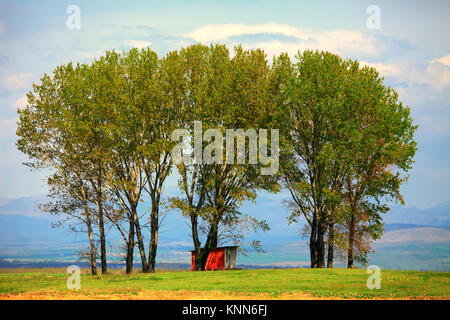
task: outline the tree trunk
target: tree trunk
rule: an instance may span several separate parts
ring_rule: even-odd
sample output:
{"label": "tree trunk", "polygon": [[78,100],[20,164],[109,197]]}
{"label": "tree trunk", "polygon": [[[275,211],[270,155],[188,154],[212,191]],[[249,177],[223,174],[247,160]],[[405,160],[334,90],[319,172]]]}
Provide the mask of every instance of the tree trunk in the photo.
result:
{"label": "tree trunk", "polygon": [[152,205],[151,221],[150,224],[151,224],[150,237],[149,256],[148,267],[148,271],[154,274],[155,270],[156,257],[158,240],[159,217],[159,210],[158,205],[154,204],[156,205]]}
{"label": "tree trunk", "polygon": [[318,255],[317,248],[317,238],[316,240],[317,234],[317,219],[314,215],[313,220],[311,226],[310,242],[309,244],[310,248],[310,252],[311,268],[316,268],[317,266],[317,259]]}
{"label": "tree trunk", "polygon": [[96,251],[93,233],[91,221],[91,216],[89,212],[89,209],[85,205],[85,210],[86,222],[89,240],[90,246],[90,257],[91,271],[92,275],[97,275],[96,256]]}
{"label": "tree trunk", "polygon": [[317,268],[325,268],[325,226],[323,222],[319,222],[317,238],[317,250],[318,254],[317,259]]}
{"label": "tree trunk", "polygon": [[195,269],[193,270],[197,271],[202,270],[201,251],[201,244],[198,237],[198,219],[196,214],[192,215],[191,216],[191,227],[192,235],[194,246],[194,251],[195,257],[194,261],[195,265]]}
{"label": "tree trunk", "polygon": [[144,244],[142,233],[140,226],[139,219],[136,207],[133,207],[132,210],[133,217],[137,239],[137,242],[140,254],[142,267],[142,272],[147,273],[148,271],[147,259],[146,256]]}
{"label": "tree trunk", "polygon": [[97,194],[98,214],[100,240],[101,260],[102,274],[106,274],[107,272],[106,246],[106,239],[104,227],[104,220],[103,203],[102,180],[102,172],[100,167],[98,174],[97,185],[98,190]]}
{"label": "tree trunk", "polygon": [[315,213],[312,223],[311,227],[310,244],[310,250],[311,268],[325,268],[325,245],[324,236],[325,232],[324,223],[320,221],[321,219]]}
{"label": "tree trunk", "polygon": [[133,270],[133,258],[135,242],[134,241],[134,223],[131,219],[131,221],[129,221],[129,231],[127,247],[126,266],[126,274],[131,274]]}
{"label": "tree trunk", "polygon": [[201,259],[201,270],[205,270],[206,265],[209,254],[211,250],[217,248],[218,240],[218,221],[214,220],[211,225],[205,245],[202,252]]}
{"label": "tree trunk", "polygon": [[311,268],[325,268],[325,242],[324,238],[325,230],[324,225],[317,216],[314,216],[311,227],[311,234],[309,240],[309,250],[311,262]]}
{"label": "tree trunk", "polygon": [[102,274],[106,274],[107,273],[107,269],[106,248],[106,239],[104,227],[104,218],[102,202],[100,200],[99,205],[98,211],[99,217],[99,226],[101,253],[101,258]]}
{"label": "tree trunk", "polygon": [[349,227],[348,246],[348,259],[347,268],[354,268],[354,245],[355,225],[355,220],[353,212],[352,212],[350,216],[349,223]]}
{"label": "tree trunk", "polygon": [[327,268],[333,268],[334,249],[334,224],[330,223],[329,225],[328,240],[328,251],[327,264]]}
{"label": "tree trunk", "polygon": [[212,249],[213,249],[217,248],[218,242],[218,221],[214,221],[210,229],[210,231],[208,235],[209,240],[210,240],[209,244],[209,248]]}

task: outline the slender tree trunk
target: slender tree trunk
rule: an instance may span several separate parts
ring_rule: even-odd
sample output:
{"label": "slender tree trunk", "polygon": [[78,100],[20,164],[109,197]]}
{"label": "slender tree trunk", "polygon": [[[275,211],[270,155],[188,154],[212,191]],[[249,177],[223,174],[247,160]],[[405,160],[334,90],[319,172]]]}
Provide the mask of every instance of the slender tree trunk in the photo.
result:
{"label": "slender tree trunk", "polygon": [[131,219],[129,222],[129,231],[127,247],[126,266],[126,274],[131,274],[133,270],[133,258],[135,242],[134,239],[134,232],[135,226],[134,228],[134,223]]}
{"label": "slender tree trunk", "polygon": [[106,248],[106,239],[104,227],[104,218],[102,202],[100,200],[98,209],[99,219],[99,226],[101,253],[101,258],[102,274],[106,274],[107,273],[107,269]]}
{"label": "slender tree trunk", "polygon": [[154,205],[152,205],[151,221],[150,222],[151,226],[150,235],[149,258],[148,265],[148,271],[154,274],[155,270],[156,257],[158,240],[159,217],[159,208],[157,204]]}
{"label": "slender tree trunk", "polygon": [[317,238],[316,240],[317,234],[317,220],[316,215],[314,215],[311,227],[310,242],[309,244],[310,248],[310,252],[311,268],[316,268],[317,266],[317,260],[318,256],[317,247]]}
{"label": "slender tree trunk", "polygon": [[195,261],[194,259],[195,267],[195,271],[198,271],[202,269],[201,252],[201,244],[199,240],[198,233],[198,218],[196,214],[195,214],[191,216],[192,239],[193,238],[194,247]]}
{"label": "slender tree trunk", "polygon": [[[150,235],[149,252],[147,268],[149,273],[154,273],[155,271],[157,249],[159,230],[159,209],[162,191],[164,182],[170,171],[171,165],[170,154],[163,151],[160,155],[159,159],[163,158],[162,162],[157,165],[157,170],[155,171],[147,166],[144,166],[144,170],[147,177],[148,191],[152,201],[152,207],[150,219]],[[152,174],[155,173],[154,179],[152,179]]]}
{"label": "slender tree trunk", "polygon": [[85,204],[85,210],[86,222],[89,240],[90,246],[90,257],[91,271],[92,275],[97,275],[96,256],[96,251],[93,233],[91,218],[91,213],[90,215],[89,210]]}
{"label": "slender tree trunk", "polygon": [[348,246],[348,259],[347,268],[354,268],[354,245],[355,225],[355,219],[353,211],[350,216],[349,223],[349,227]]}
{"label": "slender tree trunk", "polygon": [[334,250],[334,224],[332,223],[329,224],[328,241],[328,251],[327,264],[327,268],[333,268]]}
{"label": "slender tree trunk", "polygon": [[102,172],[100,167],[98,174],[97,185],[98,190],[97,194],[98,214],[100,240],[101,260],[102,274],[107,274],[107,269],[106,246],[106,239],[104,225],[103,199],[102,184]]}
{"label": "slender tree trunk", "polygon": [[132,210],[133,217],[137,239],[138,248],[140,253],[142,268],[142,272],[147,273],[148,271],[147,257],[146,256],[144,243],[142,233],[140,226],[139,219],[136,207],[133,207]]}

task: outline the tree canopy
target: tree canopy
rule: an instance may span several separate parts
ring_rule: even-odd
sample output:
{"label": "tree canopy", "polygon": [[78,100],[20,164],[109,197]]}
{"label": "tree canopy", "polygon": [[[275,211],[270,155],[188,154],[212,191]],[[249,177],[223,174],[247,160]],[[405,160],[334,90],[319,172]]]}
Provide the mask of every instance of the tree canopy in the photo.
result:
{"label": "tree canopy", "polygon": [[[293,62],[285,53],[269,62],[263,50],[246,50],[237,45],[232,53],[223,45],[195,45],[169,52],[161,58],[150,49],[132,49],[121,53],[109,51],[89,64],[68,64],[57,67],[50,76],[45,74],[28,95],[28,104],[19,113],[17,148],[31,159],[26,165],[34,169],[49,169],[49,203],[42,206],[43,210],[76,222],[77,228],[89,235],[91,270],[96,273],[96,258],[99,251],[103,273],[107,272],[106,226],[116,227],[124,242],[127,272],[132,272],[134,248],[138,248],[143,272],[154,272],[166,179],[171,173],[179,177],[179,194],[166,199],[169,207],[180,211],[190,224],[198,269],[204,268],[208,252],[227,240],[240,244],[249,230],[270,230],[263,217],[250,217],[239,209],[244,201],[255,201],[260,191],[279,192],[283,186],[291,194],[289,222],[294,222],[303,217],[307,222],[312,267],[324,267],[326,248],[328,244],[328,266],[332,266],[335,246],[340,252],[347,252],[349,268],[353,266],[353,260],[364,261],[372,241],[382,233],[382,213],[388,212],[390,200],[403,202],[400,189],[412,165],[416,147],[413,137],[415,129],[408,107],[401,103],[395,90],[386,86],[376,70],[327,52],[300,51]],[[138,207],[145,198],[150,203],[146,214],[141,214]],[[97,234],[101,250],[95,247]],[[252,244],[259,250],[260,243],[256,241]]]}

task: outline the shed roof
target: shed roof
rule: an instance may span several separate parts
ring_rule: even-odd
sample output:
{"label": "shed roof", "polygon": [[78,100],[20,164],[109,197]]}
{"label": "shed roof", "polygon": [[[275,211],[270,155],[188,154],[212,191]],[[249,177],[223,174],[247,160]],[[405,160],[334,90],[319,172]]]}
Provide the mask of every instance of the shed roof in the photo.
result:
{"label": "shed roof", "polygon": [[[233,248],[237,248],[240,246],[222,246],[224,247],[219,247],[213,249],[218,249]],[[195,252],[195,250],[189,250],[189,252]],[[201,248],[202,251],[204,248]]]}

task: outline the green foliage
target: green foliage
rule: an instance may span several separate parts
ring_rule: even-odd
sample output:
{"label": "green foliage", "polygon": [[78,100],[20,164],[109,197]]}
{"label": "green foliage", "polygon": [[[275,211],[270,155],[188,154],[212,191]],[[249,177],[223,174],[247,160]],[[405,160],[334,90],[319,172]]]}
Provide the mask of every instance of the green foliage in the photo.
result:
{"label": "green foliage", "polygon": [[[289,118],[285,121],[289,133],[282,156],[283,179],[292,196],[290,222],[296,222],[299,217],[305,217],[312,230],[310,244],[321,246],[328,225],[341,224],[350,219],[350,238],[354,237],[355,219],[361,224],[359,230],[361,237],[369,236],[370,239],[377,239],[382,233],[382,221],[380,213],[385,213],[388,209],[385,202],[391,200],[403,201],[400,192],[400,186],[408,177],[404,174],[411,168],[416,147],[413,135],[417,127],[412,124],[409,108],[399,102],[397,93],[392,89],[385,86],[377,71],[367,67],[361,68],[356,60],[345,60],[338,56],[327,52],[306,51],[298,54],[289,75],[284,88],[285,104],[289,112]],[[363,257],[368,250],[361,245]],[[354,245],[352,240],[350,246]]]}
{"label": "green foliage", "polygon": [[[174,169],[178,170],[181,195],[170,199],[170,208],[179,210],[190,221],[195,248],[199,247],[203,235],[207,249],[216,247],[222,238],[240,243],[249,230],[269,230],[267,223],[244,214],[239,210],[244,201],[255,201],[259,191],[278,192],[283,184],[292,195],[290,223],[304,217],[309,225],[311,247],[317,252],[317,259],[324,259],[324,238],[332,227],[336,227],[336,243],[341,250],[355,247],[362,262],[368,254],[370,240],[380,238],[382,231],[382,214],[387,212],[389,200],[403,202],[399,187],[407,180],[417,146],[413,138],[415,130],[409,108],[401,103],[395,90],[386,86],[376,70],[327,52],[307,51],[298,54],[292,63],[286,54],[276,57],[270,65],[263,50],[246,50],[236,45],[232,56],[226,46],[196,44],[169,53],[160,59],[151,49],[133,49],[120,53],[108,51],[90,64],[68,64],[57,67],[51,75],[45,75],[28,95],[28,105],[19,112],[17,148],[31,158],[27,165],[34,169],[50,169],[48,183],[53,203],[41,206],[45,211],[77,219],[89,229],[90,220],[103,228],[103,216],[119,230],[132,255],[135,233],[143,264],[146,259],[137,207],[146,193],[151,202],[148,218],[150,227],[149,265],[154,266],[165,180]],[[248,161],[252,141],[245,141],[245,162],[225,161],[221,163],[185,163],[174,165],[171,152],[176,143],[170,136],[175,129],[184,129],[194,137],[195,120],[202,121],[202,134],[211,128],[218,129],[224,138],[223,149],[231,142],[236,145],[237,137],[227,137],[227,130],[280,129],[281,169],[277,175],[261,175],[261,161],[255,164]],[[195,149],[195,138],[186,142],[188,148]],[[127,237],[124,222],[130,228]],[[203,140],[202,151],[208,142]],[[348,234],[348,242],[342,234]]]}
{"label": "green foliage", "polygon": [[[272,128],[271,117],[277,114],[275,94],[271,80],[273,73],[262,50],[245,51],[240,47],[236,47],[232,59],[227,48],[221,45],[206,46],[198,44],[170,54],[167,58],[175,67],[169,69],[173,71],[170,81],[173,103],[178,105],[181,112],[181,126],[194,136],[194,120],[202,121],[202,134],[210,128],[219,129],[226,138],[226,129],[246,129]],[[176,166],[180,175],[179,185],[184,197],[171,198],[171,206],[180,210],[190,221],[192,228],[197,229],[206,236],[205,246],[213,247],[228,240],[241,243],[246,230],[253,229],[268,230],[263,221],[257,221],[242,214],[239,210],[241,203],[247,200],[254,201],[259,190],[278,191],[279,187],[275,177],[264,177],[260,175],[260,165],[248,163],[249,142],[246,142],[246,164],[227,163],[219,164],[194,163],[189,164],[183,163]],[[193,229],[194,245],[199,246],[201,241],[197,237],[198,231]],[[196,143],[193,138],[189,143],[193,150]],[[225,137],[223,147],[224,151],[227,141]]]}

